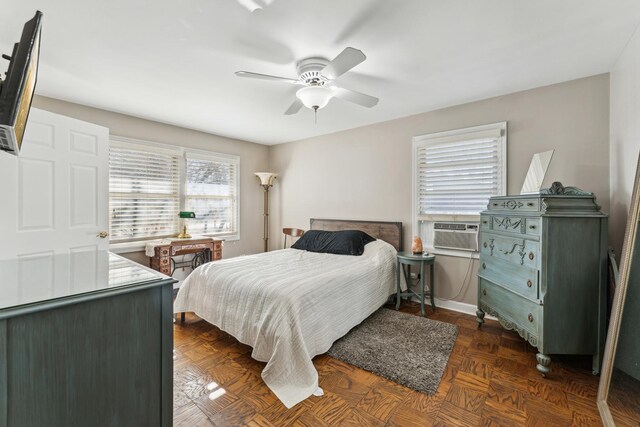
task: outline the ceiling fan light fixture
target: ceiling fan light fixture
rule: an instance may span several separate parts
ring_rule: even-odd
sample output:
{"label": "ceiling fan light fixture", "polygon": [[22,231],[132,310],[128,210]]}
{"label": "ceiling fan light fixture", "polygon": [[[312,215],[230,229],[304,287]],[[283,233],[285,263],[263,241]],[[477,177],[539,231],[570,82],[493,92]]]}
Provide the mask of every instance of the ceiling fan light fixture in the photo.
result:
{"label": "ceiling fan light fixture", "polygon": [[297,98],[308,108],[316,110],[325,107],[333,96],[332,91],[327,87],[316,85],[313,85],[304,87],[298,90],[296,94]]}

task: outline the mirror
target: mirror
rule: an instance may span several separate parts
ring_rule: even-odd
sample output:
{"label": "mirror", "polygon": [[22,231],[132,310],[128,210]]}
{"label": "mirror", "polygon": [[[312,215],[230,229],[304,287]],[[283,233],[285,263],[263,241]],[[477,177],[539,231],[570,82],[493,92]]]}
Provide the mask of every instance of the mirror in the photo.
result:
{"label": "mirror", "polygon": [[525,194],[538,193],[541,187],[552,157],[555,150],[550,150],[545,152],[537,153],[533,157],[520,194]]}
{"label": "mirror", "polygon": [[598,405],[604,426],[618,426],[637,425],[640,418],[640,333],[637,328],[640,323],[640,236],[638,229],[640,218],[640,159],[639,159],[621,259],[619,279],[613,303],[598,394]]}

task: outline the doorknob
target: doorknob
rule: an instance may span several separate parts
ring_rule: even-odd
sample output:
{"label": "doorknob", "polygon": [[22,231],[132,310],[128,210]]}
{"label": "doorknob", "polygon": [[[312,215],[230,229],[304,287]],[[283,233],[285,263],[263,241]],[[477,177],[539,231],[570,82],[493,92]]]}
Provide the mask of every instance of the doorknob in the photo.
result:
{"label": "doorknob", "polygon": [[103,238],[106,238],[108,236],[108,232],[104,231],[100,231],[102,232],[98,232],[100,233],[95,236],[98,237],[105,239]]}

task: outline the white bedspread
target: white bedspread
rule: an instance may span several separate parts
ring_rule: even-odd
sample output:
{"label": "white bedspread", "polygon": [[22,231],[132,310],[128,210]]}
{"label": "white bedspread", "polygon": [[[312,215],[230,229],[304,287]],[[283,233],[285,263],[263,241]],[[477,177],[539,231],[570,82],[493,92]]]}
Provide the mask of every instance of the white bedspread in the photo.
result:
{"label": "white bedspread", "polygon": [[289,409],[318,390],[318,376],[312,361],[312,357],[326,352],[333,343],[379,308],[395,290],[396,252],[392,246],[380,239],[366,245],[363,256],[332,255],[289,249],[227,259],[202,265],[191,273],[181,286],[174,304],[174,312],[190,311],[232,335],[241,342],[253,347],[252,358],[268,363],[261,374],[264,382]]}

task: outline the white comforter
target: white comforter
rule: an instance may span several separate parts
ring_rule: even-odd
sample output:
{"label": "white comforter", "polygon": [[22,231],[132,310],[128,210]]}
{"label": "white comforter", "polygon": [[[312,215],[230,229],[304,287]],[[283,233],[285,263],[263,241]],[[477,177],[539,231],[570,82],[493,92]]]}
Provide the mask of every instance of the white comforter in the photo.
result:
{"label": "white comforter", "polygon": [[241,342],[253,347],[252,358],[268,363],[261,374],[264,382],[289,409],[318,390],[318,376],[312,361],[312,357],[326,352],[333,343],[379,308],[395,290],[396,251],[392,246],[380,239],[366,245],[363,256],[332,255],[289,249],[227,259],[203,265],[192,272],[181,286],[174,304],[174,312],[190,311],[232,335]]}

